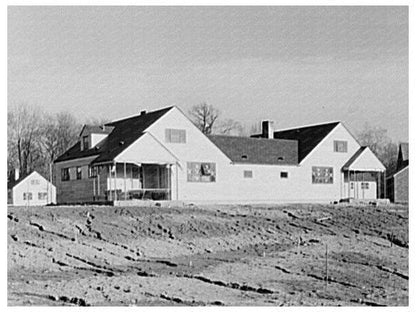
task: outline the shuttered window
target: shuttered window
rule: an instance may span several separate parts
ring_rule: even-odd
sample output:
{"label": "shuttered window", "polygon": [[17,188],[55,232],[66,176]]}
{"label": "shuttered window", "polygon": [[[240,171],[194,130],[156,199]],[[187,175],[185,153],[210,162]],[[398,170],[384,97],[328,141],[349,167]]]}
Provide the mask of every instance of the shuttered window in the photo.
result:
{"label": "shuttered window", "polygon": [[167,143],[186,143],[186,130],[182,129],[166,129],[165,132],[165,139]]}

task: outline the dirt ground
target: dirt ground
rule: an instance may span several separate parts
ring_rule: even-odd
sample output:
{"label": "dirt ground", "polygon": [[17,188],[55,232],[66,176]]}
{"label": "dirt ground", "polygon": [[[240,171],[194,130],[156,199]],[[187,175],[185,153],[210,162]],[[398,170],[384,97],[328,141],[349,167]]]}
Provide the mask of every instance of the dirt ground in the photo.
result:
{"label": "dirt ground", "polygon": [[115,305],[134,306],[153,305],[299,306],[408,306],[408,206],[389,206],[307,205],[268,205],[198,206],[190,205],[182,207],[108,207],[101,206],[16,208],[8,208],[8,306],[51,305],[102,306]]}

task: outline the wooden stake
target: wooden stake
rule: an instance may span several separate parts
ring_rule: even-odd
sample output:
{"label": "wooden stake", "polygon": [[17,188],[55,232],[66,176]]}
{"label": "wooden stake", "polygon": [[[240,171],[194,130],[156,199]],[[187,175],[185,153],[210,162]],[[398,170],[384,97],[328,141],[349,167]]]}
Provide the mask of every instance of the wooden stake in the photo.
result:
{"label": "wooden stake", "polygon": [[326,286],[324,287],[327,287],[328,283],[328,248],[326,243],[325,245],[325,276]]}

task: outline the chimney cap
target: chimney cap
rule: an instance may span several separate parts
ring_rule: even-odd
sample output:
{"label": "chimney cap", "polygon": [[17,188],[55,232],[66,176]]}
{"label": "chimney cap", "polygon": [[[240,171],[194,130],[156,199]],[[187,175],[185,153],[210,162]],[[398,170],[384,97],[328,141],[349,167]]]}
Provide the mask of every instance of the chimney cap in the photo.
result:
{"label": "chimney cap", "polygon": [[140,115],[144,115],[148,112],[146,110],[142,110],[140,113]]}

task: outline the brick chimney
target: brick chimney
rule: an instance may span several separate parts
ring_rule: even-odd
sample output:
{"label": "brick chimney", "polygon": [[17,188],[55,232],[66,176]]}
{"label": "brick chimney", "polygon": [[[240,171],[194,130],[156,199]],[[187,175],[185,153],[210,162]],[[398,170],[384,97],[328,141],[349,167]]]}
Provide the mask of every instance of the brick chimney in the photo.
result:
{"label": "brick chimney", "polygon": [[264,120],[266,121],[262,121],[262,137],[265,138],[272,139],[274,138],[273,121],[272,121]]}

